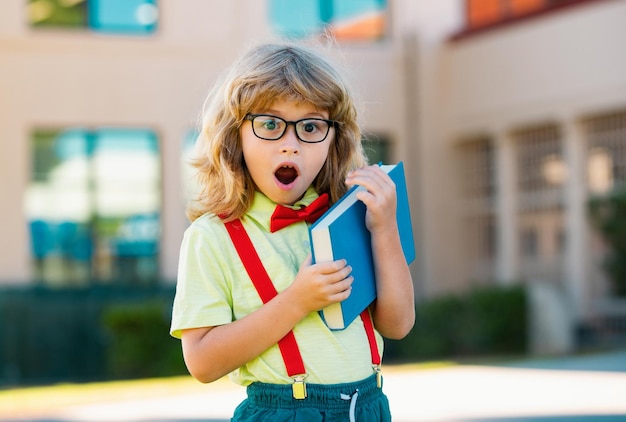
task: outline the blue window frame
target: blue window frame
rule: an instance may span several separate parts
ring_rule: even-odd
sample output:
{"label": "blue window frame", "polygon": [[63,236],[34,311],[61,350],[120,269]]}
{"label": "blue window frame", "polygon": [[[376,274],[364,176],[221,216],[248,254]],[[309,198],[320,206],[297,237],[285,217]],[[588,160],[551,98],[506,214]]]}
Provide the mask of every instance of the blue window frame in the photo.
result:
{"label": "blue window frame", "polygon": [[293,38],[303,38],[315,36],[324,31],[330,32],[339,40],[361,40],[368,41],[380,39],[385,36],[387,23],[387,0],[301,0],[296,3],[290,0],[269,0],[269,8],[270,24],[275,32],[280,35]]}
{"label": "blue window frame", "polygon": [[158,279],[158,259],[160,232],[161,187],[159,146],[157,136],[151,130],[136,128],[105,128],[94,130],[76,128],[67,130],[36,130],[33,134],[33,171],[26,195],[26,210],[30,228],[32,251],[36,278],[47,284],[85,284],[91,282],[146,283]]}
{"label": "blue window frame", "polygon": [[158,21],[158,9],[157,0],[29,0],[28,9],[28,18],[31,25],[37,27],[87,28],[101,33],[143,35],[152,33],[156,30]]}
{"label": "blue window frame", "polygon": [[158,16],[158,12],[156,0],[89,0],[89,25],[92,29],[103,32],[112,32],[135,33],[140,34],[153,32],[156,28]]}

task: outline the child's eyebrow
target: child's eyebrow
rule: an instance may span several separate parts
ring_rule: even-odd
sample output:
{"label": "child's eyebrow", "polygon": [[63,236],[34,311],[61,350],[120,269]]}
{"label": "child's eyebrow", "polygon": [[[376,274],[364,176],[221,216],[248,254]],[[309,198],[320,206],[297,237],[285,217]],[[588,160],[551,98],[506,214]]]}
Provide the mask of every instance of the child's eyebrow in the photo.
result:
{"label": "child's eyebrow", "polygon": [[[315,111],[309,113],[305,113],[303,116],[295,120],[310,118],[316,118],[327,119],[326,114],[322,111],[315,110]],[[276,110],[268,109],[267,111],[263,111],[255,114],[262,114],[275,115],[273,116],[284,118],[282,113],[280,111]]]}

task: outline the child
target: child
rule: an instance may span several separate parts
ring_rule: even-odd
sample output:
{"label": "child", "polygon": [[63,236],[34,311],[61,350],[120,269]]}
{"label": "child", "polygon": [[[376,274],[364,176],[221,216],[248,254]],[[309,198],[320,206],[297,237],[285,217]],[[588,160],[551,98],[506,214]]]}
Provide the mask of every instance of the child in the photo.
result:
{"label": "child", "polygon": [[[368,166],[363,154],[355,107],[345,84],[333,67],[312,50],[294,45],[265,45],[254,48],[242,57],[207,100],[195,163],[202,188],[197,205],[188,212],[192,223],[185,234],[181,249],[177,291],[174,303],[171,335],[182,339],[183,356],[190,373],[201,382],[211,382],[229,373],[233,381],[247,387],[248,398],[236,409],[233,420],[356,420],[390,421],[389,407],[378,377],[384,337],[399,339],[405,336],[415,323],[412,279],[401,248],[395,215],[396,197],[392,180],[376,166]],[[367,206],[366,223],[370,231],[376,266],[378,297],[370,309],[343,331],[330,331],[318,315],[320,309],[350,296],[352,279],[350,263],[343,260],[311,264],[307,226],[356,183],[367,189],[358,196]]]}

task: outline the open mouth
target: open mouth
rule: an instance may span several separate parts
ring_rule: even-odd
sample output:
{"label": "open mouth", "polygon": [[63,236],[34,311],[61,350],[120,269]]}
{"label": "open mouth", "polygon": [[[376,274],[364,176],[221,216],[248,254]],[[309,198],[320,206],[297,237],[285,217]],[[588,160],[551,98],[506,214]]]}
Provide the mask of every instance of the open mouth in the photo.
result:
{"label": "open mouth", "polygon": [[275,172],[275,176],[278,181],[282,184],[287,185],[295,181],[298,176],[298,172],[294,167],[288,166],[282,166]]}

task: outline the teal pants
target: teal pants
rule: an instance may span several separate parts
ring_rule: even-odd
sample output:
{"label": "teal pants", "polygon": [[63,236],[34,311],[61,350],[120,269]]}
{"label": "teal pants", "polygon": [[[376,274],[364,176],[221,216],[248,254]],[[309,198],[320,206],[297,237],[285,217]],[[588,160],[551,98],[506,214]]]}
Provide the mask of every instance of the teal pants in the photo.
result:
{"label": "teal pants", "polygon": [[326,385],[314,384],[307,384],[307,398],[298,401],[292,397],[292,385],[282,385],[258,383],[254,383],[247,387],[248,398],[238,406],[231,421],[242,422],[268,421],[273,422],[315,422],[319,421],[330,422],[345,422],[349,421],[368,422],[390,422],[391,418],[388,400],[382,391],[376,384],[376,375],[361,381],[353,383]]}

